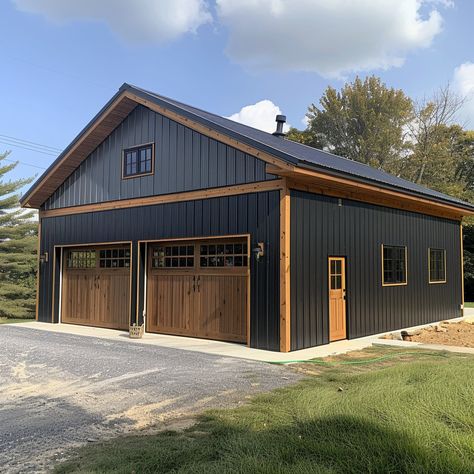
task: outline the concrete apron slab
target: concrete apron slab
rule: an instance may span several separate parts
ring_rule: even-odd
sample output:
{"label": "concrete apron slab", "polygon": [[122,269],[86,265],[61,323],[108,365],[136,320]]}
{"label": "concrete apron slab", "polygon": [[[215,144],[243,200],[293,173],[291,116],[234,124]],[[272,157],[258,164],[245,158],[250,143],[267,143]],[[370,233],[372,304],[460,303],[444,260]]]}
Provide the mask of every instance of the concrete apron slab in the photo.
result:
{"label": "concrete apron slab", "polygon": [[55,324],[38,322],[34,322],[11,324],[20,327],[81,336],[94,337],[137,344],[146,344],[218,355],[266,362],[281,362],[297,360],[306,360],[358,350],[371,346],[377,336],[372,336],[350,340],[344,340],[321,346],[285,353],[276,352],[251,348],[241,344],[188,337],[146,333],[142,339],[130,339],[127,332],[116,330],[66,324]]}
{"label": "concrete apron slab", "polygon": [[[26,323],[11,324],[20,327],[81,336],[94,337],[125,342],[133,344],[146,344],[198,352],[265,362],[283,362],[302,361],[317,358],[321,358],[363,349],[375,345],[395,346],[437,350],[450,350],[450,346],[434,345],[393,340],[380,339],[383,335],[402,331],[400,330],[387,332],[355,339],[337,341],[325,345],[284,353],[251,348],[241,344],[179,336],[145,333],[142,339],[130,339],[127,332],[117,330],[67,324],[55,324],[34,321]],[[440,323],[434,322],[429,324],[403,329],[409,331],[423,328]],[[456,346],[457,352],[474,353],[474,349]],[[463,320],[465,318],[456,318],[448,321],[454,322]]]}

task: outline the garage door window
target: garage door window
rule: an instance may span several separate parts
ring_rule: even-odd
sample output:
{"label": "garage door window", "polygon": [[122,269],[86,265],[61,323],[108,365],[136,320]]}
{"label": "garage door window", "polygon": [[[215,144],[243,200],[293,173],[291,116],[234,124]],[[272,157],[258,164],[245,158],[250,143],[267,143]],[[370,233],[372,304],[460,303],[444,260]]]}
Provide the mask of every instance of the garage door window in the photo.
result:
{"label": "garage door window", "polygon": [[102,268],[130,268],[130,250],[125,248],[115,248],[113,249],[108,249],[100,250],[99,266]]}
{"label": "garage door window", "polygon": [[164,245],[153,249],[152,258],[152,268],[194,268],[194,255],[195,249],[194,245]]}
{"label": "garage door window", "polygon": [[247,243],[223,243],[221,244],[204,244],[200,245],[200,266],[205,268],[214,267],[245,267],[248,265],[247,248]]}
{"label": "garage door window", "polygon": [[95,268],[96,264],[96,250],[79,250],[77,251],[70,251],[67,260],[67,268],[76,269],[84,269]]}

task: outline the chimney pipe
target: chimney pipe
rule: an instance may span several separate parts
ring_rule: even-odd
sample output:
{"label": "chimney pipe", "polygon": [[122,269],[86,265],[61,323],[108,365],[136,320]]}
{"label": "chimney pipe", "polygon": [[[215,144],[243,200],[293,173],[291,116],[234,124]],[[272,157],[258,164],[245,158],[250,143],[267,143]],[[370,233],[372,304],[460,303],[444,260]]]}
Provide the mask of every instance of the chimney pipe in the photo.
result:
{"label": "chimney pipe", "polygon": [[285,133],[283,131],[283,127],[286,122],[286,116],[284,115],[276,115],[276,117],[277,127],[275,132],[273,132],[273,135],[279,137],[284,137],[285,135]]}

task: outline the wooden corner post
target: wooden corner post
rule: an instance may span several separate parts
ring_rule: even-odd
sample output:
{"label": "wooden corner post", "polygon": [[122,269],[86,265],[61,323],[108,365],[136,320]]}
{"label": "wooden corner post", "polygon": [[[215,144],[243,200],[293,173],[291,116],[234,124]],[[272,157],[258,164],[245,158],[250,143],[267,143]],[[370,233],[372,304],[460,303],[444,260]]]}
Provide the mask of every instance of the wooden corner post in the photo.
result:
{"label": "wooden corner post", "polygon": [[284,187],[280,190],[280,352],[289,352],[291,349],[291,340],[290,336],[291,326],[290,275],[290,193],[285,179]]}
{"label": "wooden corner post", "polygon": [[461,314],[463,317],[465,312],[464,309],[464,263],[463,242],[463,230],[462,221],[460,221],[460,253],[461,275],[461,306],[462,304],[461,310]]}
{"label": "wooden corner post", "polygon": [[37,270],[36,279],[35,312],[35,320],[38,321],[39,315],[39,302],[40,282],[40,278],[41,266],[40,262],[41,246],[41,230],[42,222],[41,217],[38,216],[38,231],[37,254]]}

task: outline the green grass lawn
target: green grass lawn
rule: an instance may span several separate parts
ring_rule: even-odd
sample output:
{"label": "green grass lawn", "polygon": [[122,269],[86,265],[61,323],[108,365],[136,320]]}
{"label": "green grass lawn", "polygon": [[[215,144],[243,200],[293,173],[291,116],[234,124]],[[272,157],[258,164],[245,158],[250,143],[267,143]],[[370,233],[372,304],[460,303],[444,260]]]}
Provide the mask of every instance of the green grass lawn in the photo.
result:
{"label": "green grass lawn", "polygon": [[1,318],[0,316],[0,325],[3,324],[8,324],[26,322],[33,321],[33,319],[19,319]]}
{"label": "green grass lawn", "polygon": [[[474,356],[437,353],[400,354],[395,349],[375,349],[333,359],[330,366],[304,364],[300,369],[308,372],[308,378],[297,385],[257,397],[247,405],[239,408],[208,412],[200,417],[195,425],[184,431],[125,437],[90,445],[77,451],[71,460],[57,467],[56,473],[80,472],[149,473],[159,472],[194,473],[388,473],[474,473]],[[340,365],[360,361],[359,357],[373,359],[387,354],[393,358],[364,364]]]}
{"label": "green grass lawn", "polygon": [[469,308],[474,308],[474,302],[465,302],[464,305],[464,307]]}

